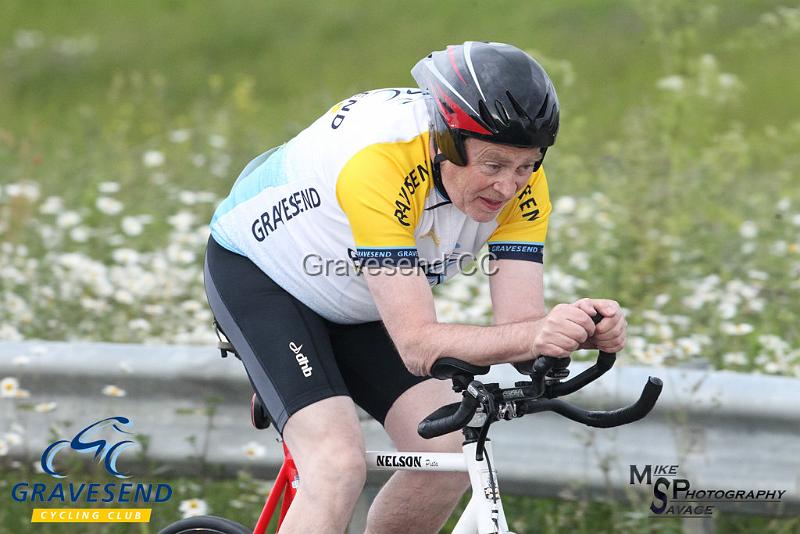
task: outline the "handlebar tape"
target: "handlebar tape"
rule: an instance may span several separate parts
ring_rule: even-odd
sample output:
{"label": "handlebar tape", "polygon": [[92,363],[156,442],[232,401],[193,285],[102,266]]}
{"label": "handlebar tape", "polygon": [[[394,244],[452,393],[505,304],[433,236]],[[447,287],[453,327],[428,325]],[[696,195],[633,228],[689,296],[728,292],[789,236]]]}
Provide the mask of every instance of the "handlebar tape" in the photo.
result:
{"label": "handlebar tape", "polygon": [[616,358],[616,354],[599,351],[599,355],[595,364],[581,373],[566,382],[552,384],[548,386],[545,396],[549,398],[554,398],[570,394],[582,388],[597,379],[610,369],[614,365]]}
{"label": "handlebar tape", "polygon": [[526,413],[546,411],[552,411],[569,419],[595,428],[609,428],[628,424],[639,420],[646,416],[653,408],[661,392],[663,384],[659,378],[650,376],[645,386],[640,397],[634,404],[612,411],[588,411],[560,400],[550,399],[533,401],[526,406]]}
{"label": "handlebar tape", "polygon": [[449,404],[438,409],[421,421],[418,426],[418,434],[425,439],[441,436],[460,429],[467,425],[474,415],[479,404],[476,398],[465,394],[461,402]]}

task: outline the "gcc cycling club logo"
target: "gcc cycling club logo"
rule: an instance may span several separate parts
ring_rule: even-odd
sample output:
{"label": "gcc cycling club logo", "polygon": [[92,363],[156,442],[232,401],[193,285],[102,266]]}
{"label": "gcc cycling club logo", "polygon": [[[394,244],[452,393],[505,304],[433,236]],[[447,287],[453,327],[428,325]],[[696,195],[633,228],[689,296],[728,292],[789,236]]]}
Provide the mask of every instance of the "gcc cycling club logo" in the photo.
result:
{"label": "gcc cycling club logo", "polygon": [[53,461],[55,456],[59,451],[68,446],[73,450],[82,453],[88,453],[95,452],[94,461],[104,461],[105,468],[108,473],[118,478],[128,478],[130,477],[117,471],[116,462],[119,455],[125,448],[131,445],[135,445],[134,441],[126,439],[106,448],[107,440],[99,439],[87,442],[83,439],[90,439],[93,433],[105,427],[110,426],[120,433],[131,435],[133,434],[122,429],[119,425],[127,426],[132,424],[128,418],[118,416],[105,419],[96,422],[83,429],[71,440],[58,440],[47,447],[41,456],[41,465],[44,472],[56,478],[62,478],[66,476],[56,471],[53,467]]}
{"label": "gcc cycling club logo", "polygon": [[85,427],[70,439],[59,439],[46,447],[41,456],[41,466],[44,473],[59,481],[54,483],[30,482],[18,482],[12,487],[11,498],[18,503],[73,505],[73,508],[34,508],[31,522],[149,522],[152,508],[91,508],[77,507],[86,504],[102,503],[143,505],[167,502],[172,496],[172,487],[167,483],[97,482],[61,482],[70,475],[54,467],[54,462],[71,452],[82,454],[92,454],[95,462],[102,463],[107,473],[118,479],[127,479],[132,476],[122,472],[117,465],[121,453],[136,445],[131,430],[133,424],[128,417],[116,416],[97,421]]}

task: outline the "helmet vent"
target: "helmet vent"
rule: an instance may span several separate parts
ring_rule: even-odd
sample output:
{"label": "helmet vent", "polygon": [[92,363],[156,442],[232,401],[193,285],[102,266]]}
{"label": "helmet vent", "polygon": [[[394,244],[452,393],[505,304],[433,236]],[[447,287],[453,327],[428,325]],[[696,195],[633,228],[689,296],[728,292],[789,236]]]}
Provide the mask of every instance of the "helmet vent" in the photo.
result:
{"label": "helmet vent", "polygon": [[539,118],[544,118],[547,114],[547,110],[549,106],[550,95],[546,94],[543,102],[542,105],[537,113],[536,117]]}
{"label": "helmet vent", "polygon": [[498,122],[496,118],[491,114],[483,100],[480,100],[478,103],[479,113],[480,117],[487,126],[494,131],[498,131]]}
{"label": "helmet vent", "polygon": [[497,117],[504,127],[508,127],[510,123],[510,119],[504,105],[499,100],[495,100],[495,107],[497,111]]}
{"label": "helmet vent", "polygon": [[510,92],[511,91],[506,91],[506,94],[514,109],[518,116],[529,121],[532,119],[528,115],[524,109]]}

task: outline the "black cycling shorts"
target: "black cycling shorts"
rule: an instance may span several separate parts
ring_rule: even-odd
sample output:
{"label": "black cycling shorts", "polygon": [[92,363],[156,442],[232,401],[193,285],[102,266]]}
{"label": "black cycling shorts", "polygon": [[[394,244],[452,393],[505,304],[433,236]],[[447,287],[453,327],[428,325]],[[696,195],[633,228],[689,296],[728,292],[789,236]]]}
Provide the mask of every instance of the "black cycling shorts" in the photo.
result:
{"label": "black cycling shorts", "polygon": [[207,298],[218,324],[241,358],[253,387],[264,403],[280,434],[289,417],[306,406],[329,397],[343,395],[350,396],[354,402],[382,424],[390,407],[403,392],[428,378],[412,375],[404,365],[382,322],[373,322],[351,325],[336,324],[324,319],[284,290],[247,258],[227,250],[210,238],[206,253],[204,275]]}

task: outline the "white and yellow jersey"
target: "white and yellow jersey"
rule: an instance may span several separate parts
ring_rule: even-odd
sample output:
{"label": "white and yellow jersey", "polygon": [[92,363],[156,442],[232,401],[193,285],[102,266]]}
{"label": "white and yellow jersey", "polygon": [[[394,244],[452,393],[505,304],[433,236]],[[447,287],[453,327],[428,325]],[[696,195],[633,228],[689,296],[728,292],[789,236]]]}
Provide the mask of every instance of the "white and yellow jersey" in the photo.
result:
{"label": "white and yellow jersey", "polygon": [[228,197],[218,206],[211,222],[211,235],[221,246],[251,259],[275,282],[326,319],[339,323],[356,323],[379,320],[378,313],[359,268],[367,262],[384,265],[419,264],[433,285],[458,273],[460,258],[473,257],[486,242],[495,257],[541,262],[548,218],[551,208],[543,167],[532,174],[526,187],[490,222],[478,223],[456,208],[434,183],[428,126],[429,122],[424,93],[416,89],[397,88],[362,92],[336,105],[289,142],[252,160],[242,172]]}

